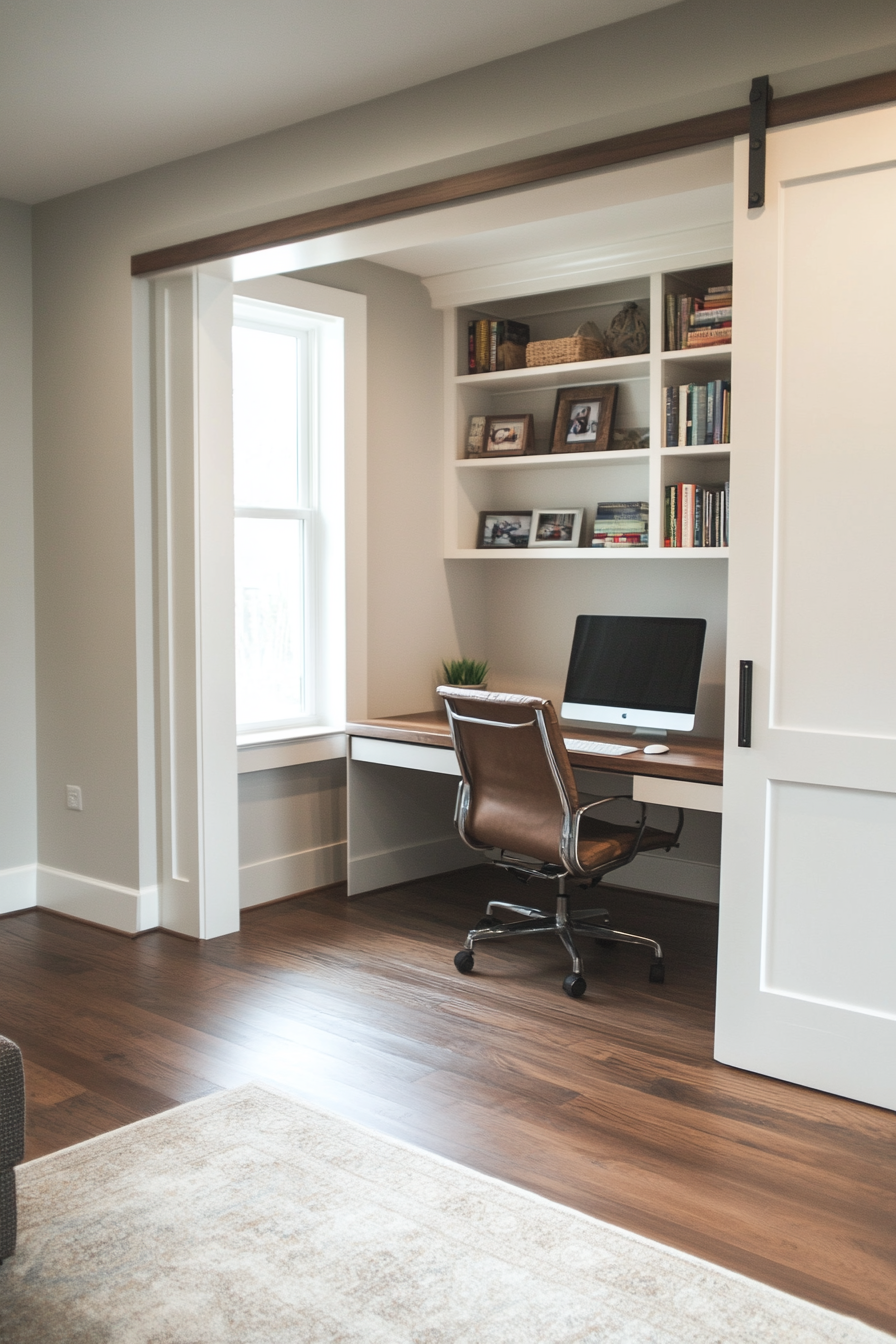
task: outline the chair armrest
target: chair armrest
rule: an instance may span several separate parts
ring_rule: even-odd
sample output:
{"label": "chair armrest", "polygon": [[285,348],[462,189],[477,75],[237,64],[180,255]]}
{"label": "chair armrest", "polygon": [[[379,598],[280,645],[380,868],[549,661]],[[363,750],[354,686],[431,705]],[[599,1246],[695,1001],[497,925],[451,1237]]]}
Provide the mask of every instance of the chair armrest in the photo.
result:
{"label": "chair armrest", "polygon": [[0,1170],[8,1169],[22,1160],[24,1153],[25,1103],[24,1090],[24,1077],[21,1052],[15,1043],[0,1035]]}
{"label": "chair armrest", "polygon": [[13,1254],[16,1245],[17,1225],[15,1177],[14,1165],[21,1161],[24,1154],[24,1134],[25,1112],[24,1077],[21,1052],[12,1041],[0,1035],[0,1262]]}
{"label": "chair armrest", "polygon": [[639,800],[634,800],[628,795],[614,795],[598,799],[577,809],[571,818],[571,852],[570,857],[574,857],[574,866],[583,876],[588,874],[581,868],[578,861],[579,831],[582,818],[591,810],[616,801],[636,802],[640,809],[640,821],[635,839],[630,852],[622,862],[629,863],[639,851],[647,820],[647,804]]}
{"label": "chair armrest", "polygon": [[[575,816],[579,817],[583,815],[593,808],[596,808],[612,802],[621,801],[633,801],[630,795],[610,795],[596,800],[580,807],[576,811]],[[642,809],[645,807],[641,803]]]}

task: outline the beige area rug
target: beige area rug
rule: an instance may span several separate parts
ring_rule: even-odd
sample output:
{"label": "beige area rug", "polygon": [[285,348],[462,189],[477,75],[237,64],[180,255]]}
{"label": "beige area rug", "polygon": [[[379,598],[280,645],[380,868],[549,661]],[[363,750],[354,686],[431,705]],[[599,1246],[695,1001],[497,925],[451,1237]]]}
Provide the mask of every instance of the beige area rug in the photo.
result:
{"label": "beige area rug", "polygon": [[327,1114],[262,1085],[250,1083],[19,1167],[20,1237],[17,1253],[0,1268],[0,1338],[14,1344],[386,1344],[794,1344],[866,1344],[891,1338],[862,1325]]}

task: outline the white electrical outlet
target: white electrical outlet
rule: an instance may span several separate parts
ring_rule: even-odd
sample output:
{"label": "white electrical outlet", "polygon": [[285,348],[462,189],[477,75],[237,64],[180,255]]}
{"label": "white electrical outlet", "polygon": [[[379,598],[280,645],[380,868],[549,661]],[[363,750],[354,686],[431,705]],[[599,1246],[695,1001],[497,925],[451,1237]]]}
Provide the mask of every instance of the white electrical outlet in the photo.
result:
{"label": "white electrical outlet", "polygon": [[72,785],[65,785],[66,797],[66,805],[68,809],[79,811],[83,810],[82,795],[80,786]]}

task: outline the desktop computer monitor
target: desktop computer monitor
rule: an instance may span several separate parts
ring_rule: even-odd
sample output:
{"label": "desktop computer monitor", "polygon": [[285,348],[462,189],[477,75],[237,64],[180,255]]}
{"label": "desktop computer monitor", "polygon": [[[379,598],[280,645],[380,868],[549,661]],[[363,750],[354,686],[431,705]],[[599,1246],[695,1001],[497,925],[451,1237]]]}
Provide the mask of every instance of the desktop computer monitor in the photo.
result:
{"label": "desktop computer monitor", "polygon": [[705,619],[685,618],[580,615],[577,619],[561,713],[563,719],[616,724],[657,731],[693,729],[706,625]]}

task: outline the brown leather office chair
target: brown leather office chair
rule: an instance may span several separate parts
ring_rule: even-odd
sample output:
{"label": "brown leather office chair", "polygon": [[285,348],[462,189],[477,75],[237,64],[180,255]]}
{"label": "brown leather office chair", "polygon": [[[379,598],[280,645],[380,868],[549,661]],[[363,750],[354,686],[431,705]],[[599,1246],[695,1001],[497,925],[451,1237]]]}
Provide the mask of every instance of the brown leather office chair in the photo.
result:
{"label": "brown leather office chair", "polygon": [[[640,811],[634,824],[600,821],[590,813],[619,799],[612,795],[581,806],[575,779],[552,703],[540,698],[440,686],[462,775],[454,820],[462,839],[472,848],[500,850],[496,865],[529,882],[533,877],[559,881],[555,914],[527,905],[502,901],[488,902],[486,918],[469,932],[464,949],[455,956],[455,967],[464,974],[473,970],[475,944],[502,938],[549,932],[559,937],[572,959],[572,971],[562,983],[566,994],[579,998],[587,989],[574,936],[591,937],[605,943],[631,943],[650,947],[655,951],[649,977],[654,984],[664,982],[663,952],[658,941],[610,928],[605,908],[569,912],[566,879],[583,879],[582,886],[593,886],[608,873],[631,862],[641,851],[676,847],[684,818],[681,809],[675,833],[647,828],[645,803],[632,803]],[[493,918],[493,910],[508,911],[523,918],[509,923]]]}

